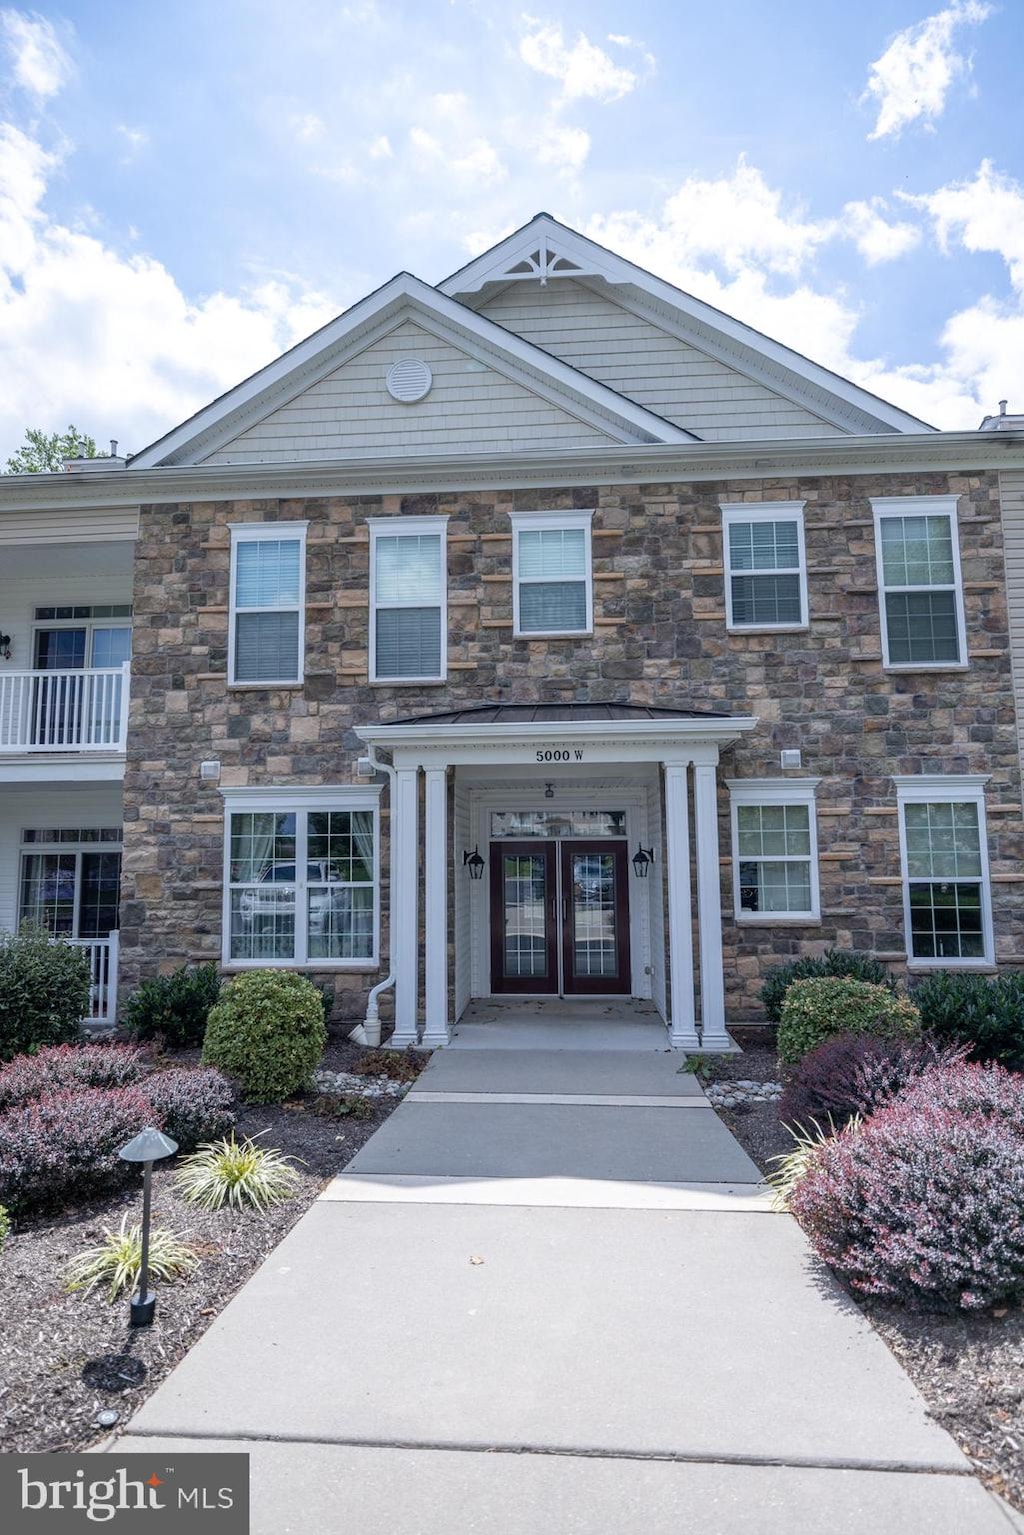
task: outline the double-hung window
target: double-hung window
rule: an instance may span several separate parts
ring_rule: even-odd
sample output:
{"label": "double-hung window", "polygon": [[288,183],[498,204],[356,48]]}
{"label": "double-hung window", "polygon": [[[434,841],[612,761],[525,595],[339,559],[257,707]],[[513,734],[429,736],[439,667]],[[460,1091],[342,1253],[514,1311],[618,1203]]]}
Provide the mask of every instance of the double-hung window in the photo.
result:
{"label": "double-hung window", "polygon": [[912,964],[945,966],[993,963],[991,904],[984,799],[984,775],[943,777],[896,777],[903,879],[905,927],[908,957]]}
{"label": "double-hung window", "polygon": [[224,789],[225,817],[224,963],[235,965],[307,965],[315,969],[371,965],[377,962],[379,914],[379,790],[341,787],[334,789]]}
{"label": "double-hung window", "polygon": [[742,922],[812,922],[820,919],[815,800],[818,779],[788,780],[728,780],[731,803],[735,917]]}
{"label": "double-hung window", "polygon": [[229,683],[234,684],[294,684],[302,682],[304,663],[305,546],[307,525],[304,521],[231,526],[230,624],[229,631]]}
{"label": "double-hung window", "polygon": [[592,633],[593,621],[591,530],[592,511],[519,513],[512,514],[513,558],[513,625],[515,636],[569,636]]}
{"label": "double-hung window", "polygon": [[371,544],[370,561],[371,606],[370,623],[370,678],[374,682],[444,681],[447,669],[446,518],[397,517],[369,520]]}
{"label": "double-hung window", "polygon": [[784,502],[761,505],[730,503],[722,505],[725,566],[726,623],[729,630],[791,630],[806,627],[808,620],[807,582],[803,516],[804,502]]}
{"label": "double-hung window", "polygon": [[873,499],[883,658],[886,667],[956,667],[966,665],[967,655],[955,496]]}

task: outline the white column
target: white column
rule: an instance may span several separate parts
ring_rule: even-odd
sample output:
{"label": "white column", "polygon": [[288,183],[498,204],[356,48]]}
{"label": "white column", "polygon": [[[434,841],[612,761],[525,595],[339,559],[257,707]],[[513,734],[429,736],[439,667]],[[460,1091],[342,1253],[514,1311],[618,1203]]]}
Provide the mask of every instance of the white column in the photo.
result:
{"label": "white column", "polygon": [[417,1044],[418,1017],[418,767],[401,767],[396,770],[391,809],[391,948],[395,978],[395,1029],[390,1042],[392,1046],[402,1048]]}
{"label": "white column", "polygon": [[721,888],[716,781],[716,764],[698,763],[694,767],[695,785],[694,789],[701,997],[701,1041],[703,1050],[728,1050],[733,1048],[725,1029],[721,907]]}
{"label": "white column", "polygon": [[425,771],[425,1029],[422,1044],[436,1048],[449,1042],[448,988],[448,885],[447,786],[446,769],[432,766]]}
{"label": "white column", "polygon": [[669,965],[671,991],[670,1045],[675,1048],[699,1049],[699,1041],[696,1028],[695,1007],[687,785],[687,764],[666,762],[664,772],[666,827],[666,860],[668,895]]}

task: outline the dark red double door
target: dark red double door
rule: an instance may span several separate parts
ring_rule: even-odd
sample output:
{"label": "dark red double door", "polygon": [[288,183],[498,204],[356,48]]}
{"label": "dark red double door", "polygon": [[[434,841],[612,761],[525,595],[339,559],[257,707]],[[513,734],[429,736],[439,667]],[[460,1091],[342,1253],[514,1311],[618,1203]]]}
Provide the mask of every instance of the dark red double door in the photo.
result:
{"label": "dark red double door", "polygon": [[629,933],[627,844],[602,840],[568,840],[557,842],[521,841],[492,843],[490,862],[491,926],[491,986],[494,993],[586,995],[630,995],[631,988]]}

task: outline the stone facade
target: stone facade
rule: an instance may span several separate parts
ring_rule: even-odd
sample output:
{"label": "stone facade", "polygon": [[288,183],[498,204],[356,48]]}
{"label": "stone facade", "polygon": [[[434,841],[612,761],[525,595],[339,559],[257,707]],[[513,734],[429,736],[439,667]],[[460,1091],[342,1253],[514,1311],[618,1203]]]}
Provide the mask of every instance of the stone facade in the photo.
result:
{"label": "stone facade", "polygon": [[[223,819],[219,792],[198,779],[202,759],[220,760],[223,786],[353,782],[358,724],[493,702],[607,701],[714,708],[760,716],[760,728],[724,754],[719,778],[727,1019],[756,1017],[759,978],[781,960],[838,943],[887,955],[898,971],[905,951],[894,773],[990,773],[986,796],[998,961],[1024,964],[1024,838],[996,476],[936,473],[777,480],[327,499],[214,502],[144,507],[135,578],[135,650],[125,795],[125,848],[121,940],[124,981],[192,959],[221,957]],[[882,666],[871,498],[953,493],[958,498],[970,670],[885,673]],[[779,751],[799,746],[803,776],[821,777],[818,798],[822,919],[817,925],[740,928],[733,919],[727,778],[780,777]],[[449,678],[441,685],[367,685],[369,516],[448,514]],[[305,686],[288,689],[227,687],[229,523],[308,519]],[[726,634],[720,501],[804,500],[811,626],[801,634]],[[534,642],[511,636],[511,510],[594,508],[594,637]],[[334,976],[339,1016],[357,1018],[382,971]],[[382,867],[383,953],[387,955],[387,797]]]}

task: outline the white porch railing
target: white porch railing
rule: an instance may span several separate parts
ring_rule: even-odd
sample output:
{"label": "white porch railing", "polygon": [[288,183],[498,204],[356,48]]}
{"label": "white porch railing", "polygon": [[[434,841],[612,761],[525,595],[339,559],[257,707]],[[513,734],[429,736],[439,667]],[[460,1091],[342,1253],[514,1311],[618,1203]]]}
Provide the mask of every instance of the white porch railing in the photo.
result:
{"label": "white porch railing", "polygon": [[129,690],[129,666],[70,670],[0,671],[0,753],[59,753],[101,751],[112,752],[125,751]]}
{"label": "white porch railing", "polygon": [[69,944],[86,949],[90,967],[90,1012],[83,1022],[97,1024],[112,1024],[116,1023],[119,934],[115,930],[105,939],[68,939]]}

